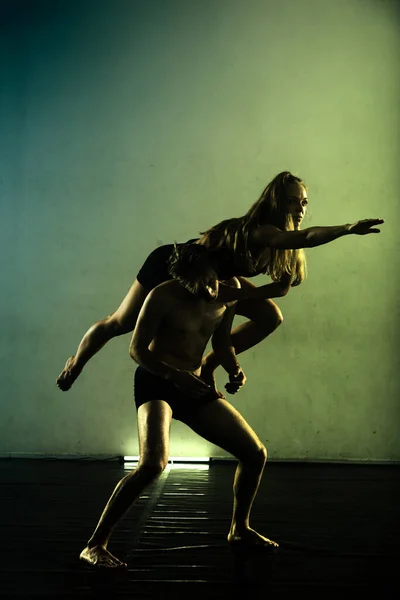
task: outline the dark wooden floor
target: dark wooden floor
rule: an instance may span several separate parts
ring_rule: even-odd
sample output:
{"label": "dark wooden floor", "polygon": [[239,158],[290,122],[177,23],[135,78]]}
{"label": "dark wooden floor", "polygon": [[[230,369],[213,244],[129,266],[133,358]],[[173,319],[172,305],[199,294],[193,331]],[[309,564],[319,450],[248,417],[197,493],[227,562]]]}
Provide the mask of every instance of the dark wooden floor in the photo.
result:
{"label": "dark wooden floor", "polygon": [[0,525],[2,537],[0,567],[0,598],[172,598],[205,595],[209,598],[267,597],[269,592],[285,597],[298,593],[321,598],[359,597],[361,593],[374,593],[379,600],[400,597],[400,554],[398,541],[400,533],[400,467],[381,465],[268,463],[252,513],[252,526],[281,545],[275,555],[235,553],[225,542],[231,516],[234,463],[212,464],[208,470],[180,469],[171,468],[149,488],[116,530],[109,546],[111,551],[128,562],[128,570],[120,574],[100,573],[87,567],[77,559],[115,485],[126,472],[119,462],[23,460],[0,460]]}

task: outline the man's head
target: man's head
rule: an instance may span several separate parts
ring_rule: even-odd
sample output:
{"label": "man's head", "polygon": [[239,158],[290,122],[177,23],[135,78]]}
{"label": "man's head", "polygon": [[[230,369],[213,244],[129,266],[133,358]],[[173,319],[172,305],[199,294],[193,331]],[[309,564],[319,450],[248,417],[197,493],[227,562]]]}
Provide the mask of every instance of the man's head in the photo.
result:
{"label": "man's head", "polygon": [[180,282],[182,286],[194,295],[209,302],[215,301],[218,295],[219,285],[218,276],[210,253],[204,246],[193,243],[177,246],[176,244],[168,263],[168,270],[171,276]]}

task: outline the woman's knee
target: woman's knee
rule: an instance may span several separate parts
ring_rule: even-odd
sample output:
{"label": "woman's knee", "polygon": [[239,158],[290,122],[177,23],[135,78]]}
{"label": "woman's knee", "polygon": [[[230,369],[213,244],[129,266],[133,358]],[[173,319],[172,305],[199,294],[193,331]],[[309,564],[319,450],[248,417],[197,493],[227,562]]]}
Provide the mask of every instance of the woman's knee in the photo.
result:
{"label": "woman's knee", "polygon": [[279,307],[274,303],[272,303],[272,318],[274,322],[276,327],[277,327],[283,323],[283,315]]}
{"label": "woman's knee", "polygon": [[108,325],[114,336],[117,336],[125,334],[134,330],[138,316],[145,299],[149,292],[149,290],[142,286],[136,279],[125,297],[116,311],[107,317]]}
{"label": "woman's knee", "polygon": [[279,307],[270,299],[263,300],[248,300],[238,303],[236,313],[246,317],[257,324],[259,328],[264,329],[269,332],[277,328],[283,321],[283,316]]}
{"label": "woman's knee", "polygon": [[116,312],[109,315],[104,321],[104,326],[107,330],[110,338],[119,336],[131,332],[134,328],[136,323],[136,319],[130,315],[130,318],[124,318],[120,316]]}

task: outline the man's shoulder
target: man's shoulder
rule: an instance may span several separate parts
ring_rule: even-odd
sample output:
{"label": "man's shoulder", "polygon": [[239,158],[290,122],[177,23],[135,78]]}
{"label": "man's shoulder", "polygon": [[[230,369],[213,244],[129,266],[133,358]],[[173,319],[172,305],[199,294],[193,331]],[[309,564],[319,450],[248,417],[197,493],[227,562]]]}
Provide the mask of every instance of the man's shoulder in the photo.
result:
{"label": "man's shoulder", "polygon": [[[239,289],[241,288],[241,284],[238,278],[234,276],[234,277],[225,280],[224,279],[222,283],[227,286],[234,288]],[[224,304],[227,309],[233,307],[237,305],[238,300],[232,300],[224,302]]]}
{"label": "man's shoulder", "polygon": [[149,294],[151,300],[161,302],[166,301],[172,301],[179,298],[182,287],[177,280],[169,280],[164,282],[153,288]]}

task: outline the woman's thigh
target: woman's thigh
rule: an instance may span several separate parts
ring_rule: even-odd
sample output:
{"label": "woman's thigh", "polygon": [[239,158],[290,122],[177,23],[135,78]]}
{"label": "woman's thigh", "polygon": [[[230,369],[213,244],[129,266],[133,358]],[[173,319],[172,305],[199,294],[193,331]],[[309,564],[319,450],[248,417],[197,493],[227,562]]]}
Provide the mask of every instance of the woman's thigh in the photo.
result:
{"label": "woman's thigh", "polygon": [[150,292],[140,284],[137,279],[136,279],[118,308],[115,312],[108,316],[108,321],[116,328],[116,333],[121,334],[127,333],[131,331],[135,328],[137,318],[145,299]]}
{"label": "woman's thigh", "polygon": [[[283,317],[278,305],[271,299],[267,298],[265,299],[251,299],[238,301],[236,308],[236,314],[243,316],[253,321],[273,321],[278,324],[283,321]],[[256,286],[245,278],[240,276],[239,278],[242,289],[251,288],[256,288]]]}
{"label": "woman's thigh", "polygon": [[138,464],[152,466],[162,465],[165,467],[168,462],[170,450],[170,431],[172,415],[172,410],[168,403],[163,400],[151,400],[139,406],[137,415],[138,423],[139,449],[140,459]]}
{"label": "woman's thigh", "polygon": [[242,461],[250,460],[254,459],[266,450],[257,435],[243,417],[229,402],[221,398],[219,398],[181,420],[186,424],[196,433],[208,441],[218,446]]}

